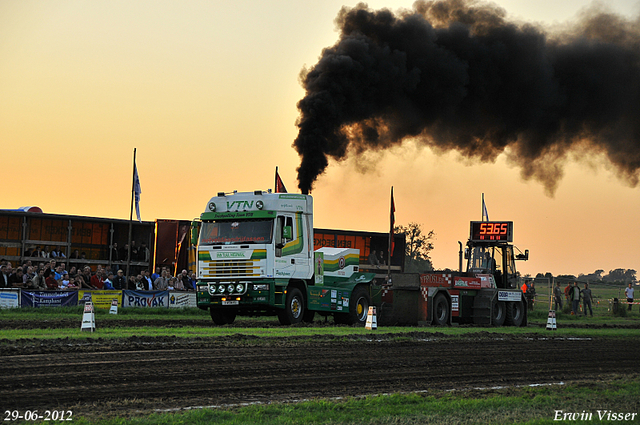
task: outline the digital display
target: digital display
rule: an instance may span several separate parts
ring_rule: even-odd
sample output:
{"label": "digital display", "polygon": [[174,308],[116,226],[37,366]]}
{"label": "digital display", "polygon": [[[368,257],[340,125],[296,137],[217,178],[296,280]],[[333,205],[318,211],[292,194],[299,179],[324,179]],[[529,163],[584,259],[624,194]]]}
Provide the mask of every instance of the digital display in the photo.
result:
{"label": "digital display", "polygon": [[471,223],[470,240],[476,242],[495,241],[513,242],[513,222],[509,221],[504,222],[500,221],[472,221]]}

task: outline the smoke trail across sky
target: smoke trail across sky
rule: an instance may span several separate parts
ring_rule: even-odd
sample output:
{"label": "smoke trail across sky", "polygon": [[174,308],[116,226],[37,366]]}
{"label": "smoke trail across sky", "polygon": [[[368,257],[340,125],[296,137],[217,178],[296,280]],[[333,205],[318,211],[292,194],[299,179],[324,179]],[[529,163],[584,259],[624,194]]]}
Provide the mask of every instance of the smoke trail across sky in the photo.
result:
{"label": "smoke trail across sky", "polygon": [[372,10],[363,4],[341,10],[335,20],[340,33],[337,44],[324,50],[317,64],[302,72],[301,79],[306,95],[299,103],[298,135],[293,144],[301,158],[298,174],[299,189],[308,194],[316,180],[326,169],[330,157],[336,160],[398,145],[410,138],[438,152],[456,151],[465,157],[483,162],[493,162],[502,152],[521,169],[522,177],[541,181],[548,194],[553,194],[562,175],[562,165],[570,154],[604,154],[619,176],[635,187],[639,182],[640,169],[640,19],[630,20],[593,7],[560,33],[549,33],[534,25],[507,21],[504,10],[490,3],[460,0],[426,1],[415,2],[413,9],[404,11]]}

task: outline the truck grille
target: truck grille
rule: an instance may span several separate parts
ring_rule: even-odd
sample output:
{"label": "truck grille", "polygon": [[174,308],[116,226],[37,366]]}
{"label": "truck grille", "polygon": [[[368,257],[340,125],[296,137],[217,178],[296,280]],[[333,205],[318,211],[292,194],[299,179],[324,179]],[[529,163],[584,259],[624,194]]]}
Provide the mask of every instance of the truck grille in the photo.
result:
{"label": "truck grille", "polygon": [[205,261],[202,270],[202,277],[207,278],[246,277],[256,277],[260,276],[260,266],[257,264],[258,260],[246,259],[248,260],[229,260]]}

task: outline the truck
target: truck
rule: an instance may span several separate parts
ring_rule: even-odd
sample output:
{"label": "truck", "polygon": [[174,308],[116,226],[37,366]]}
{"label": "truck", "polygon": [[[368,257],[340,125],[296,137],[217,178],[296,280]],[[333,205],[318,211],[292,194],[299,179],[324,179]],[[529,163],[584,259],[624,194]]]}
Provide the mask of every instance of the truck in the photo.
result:
{"label": "truck", "polygon": [[371,302],[371,286],[376,274],[360,271],[360,250],[346,247],[323,247],[314,251],[313,200],[310,195],[285,193],[257,190],[253,192],[220,192],[210,199],[199,219],[192,221],[191,238],[197,250],[197,307],[209,311],[213,322],[218,325],[232,324],[238,315],[276,315],[282,325],[313,321],[315,313],[326,316],[333,315],[335,323],[354,324],[365,324]]}
{"label": "truck", "polygon": [[[460,241],[459,264],[459,271],[450,270],[417,274],[399,274],[393,276],[393,287],[384,290],[381,297],[386,317],[382,317],[381,324],[410,324],[444,326],[452,323],[500,326],[527,326],[527,311],[525,298],[519,282],[520,279],[516,269],[516,260],[528,260],[529,250],[515,254],[517,249],[513,244],[513,221],[470,221],[470,235],[464,251]],[[462,269],[463,255],[467,262],[466,270]]]}

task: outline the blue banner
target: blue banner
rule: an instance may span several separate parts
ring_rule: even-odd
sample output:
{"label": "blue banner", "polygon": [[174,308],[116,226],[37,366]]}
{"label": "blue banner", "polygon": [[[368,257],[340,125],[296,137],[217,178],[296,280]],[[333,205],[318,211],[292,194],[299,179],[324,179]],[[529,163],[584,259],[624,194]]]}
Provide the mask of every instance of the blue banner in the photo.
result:
{"label": "blue banner", "polygon": [[55,307],[76,306],[78,303],[78,291],[66,291],[62,290],[60,291],[22,291],[21,300],[21,307]]}
{"label": "blue banner", "polygon": [[122,307],[134,307],[157,308],[168,308],[169,304],[169,291],[143,291],[123,290]]}

